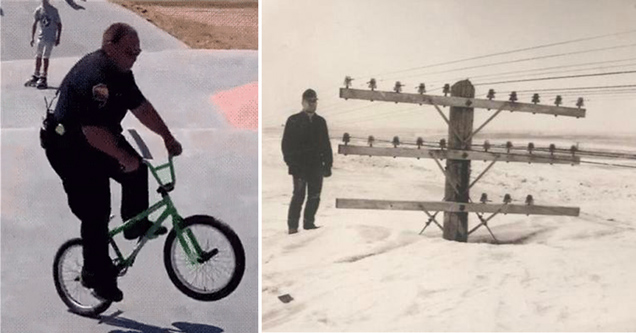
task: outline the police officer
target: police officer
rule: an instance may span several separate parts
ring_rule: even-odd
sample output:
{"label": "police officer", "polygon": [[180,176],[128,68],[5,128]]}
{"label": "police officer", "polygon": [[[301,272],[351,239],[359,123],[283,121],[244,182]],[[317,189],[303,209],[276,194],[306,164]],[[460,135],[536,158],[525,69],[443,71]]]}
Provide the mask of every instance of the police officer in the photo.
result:
{"label": "police officer", "polygon": [[302,96],[302,111],[289,117],[286,123],[282,143],[282,152],[290,174],[293,178],[293,193],[288,212],[288,234],[297,234],[302,206],[306,195],[307,200],[303,214],[303,228],[309,230],[319,228],[315,224],[315,215],[319,205],[323,181],[323,177],[330,177],[333,160],[327,125],[324,118],[316,114],[317,100],[316,92],[312,89],[307,89]]}
{"label": "police officer", "polygon": [[[141,51],[139,38],[135,29],[125,23],[114,23],[104,32],[101,49],[84,56],[70,71],[61,83],[58,102],[53,113],[48,115],[41,133],[42,144],[49,162],[62,181],[71,210],[81,221],[81,236],[83,240],[84,265],[82,272],[82,285],[93,289],[98,296],[111,301],[120,301],[124,294],[117,288],[116,271],[108,254],[108,223],[111,208],[109,178],[121,183],[122,191],[121,215],[123,220],[129,219],[148,208],[148,170],[138,154],[123,137],[120,123],[129,110],[148,128],[162,137],[170,155],[180,155],[182,148],[152,105],[144,96],[136,85],[131,69]],[[135,239],[143,235],[153,225],[147,219],[124,231],[125,239]],[[168,231],[162,226],[155,234],[164,234]]]}

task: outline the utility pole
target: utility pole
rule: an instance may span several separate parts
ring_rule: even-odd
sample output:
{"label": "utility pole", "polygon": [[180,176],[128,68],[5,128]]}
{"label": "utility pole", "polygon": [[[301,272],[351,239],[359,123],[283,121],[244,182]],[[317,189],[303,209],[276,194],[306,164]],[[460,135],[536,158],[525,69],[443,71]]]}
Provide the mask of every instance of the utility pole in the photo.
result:
{"label": "utility pole", "polygon": [[[464,160],[446,159],[446,169],[447,175],[445,185],[445,193],[444,197],[446,201],[468,203],[469,201],[469,190],[471,166],[471,160]],[[461,150],[469,150],[472,143],[472,138],[465,142],[460,138],[467,138],[471,135],[473,128],[474,109],[471,107],[462,107],[454,106],[450,108],[449,120],[448,143],[448,149]],[[444,239],[466,242],[468,238],[468,213],[462,212],[444,212],[443,235]],[[469,98],[475,98],[475,90],[473,85],[467,80],[456,82],[451,88],[451,96]]]}
{"label": "utility pole", "polygon": [[[439,149],[422,148],[421,141],[417,145],[417,149],[400,147],[396,144],[392,147],[380,147],[372,145],[374,141],[369,137],[368,146],[349,145],[350,135],[345,133],[345,144],[338,147],[338,153],[347,155],[387,156],[413,158],[432,158],[445,176],[445,192],[443,201],[408,201],[353,199],[336,198],[336,207],[346,209],[367,209],[423,211],[430,217],[422,232],[433,222],[443,231],[443,237],[448,240],[466,242],[470,234],[483,225],[497,241],[488,225],[489,221],[498,214],[529,214],[574,216],[578,216],[580,211],[579,207],[547,206],[535,205],[533,196],[528,194],[524,205],[512,203],[512,199],[508,193],[504,197],[503,204],[488,204],[487,194],[483,193],[479,203],[471,202],[470,189],[497,161],[532,163],[567,164],[575,165],[580,163],[580,158],[576,154],[576,150],[572,150],[570,154],[558,151],[551,144],[549,149],[536,149],[533,143],[528,144],[527,153],[511,153],[512,143],[506,144],[506,151],[495,151],[486,140],[482,149],[473,149],[473,137],[503,111],[573,117],[586,117],[581,98],[577,104],[577,108],[561,106],[562,100],[558,95],[554,106],[538,104],[540,98],[536,93],[531,103],[518,102],[515,92],[511,93],[509,101],[499,101],[493,100],[495,93],[491,88],[486,99],[475,98],[475,89],[469,80],[460,81],[451,86],[444,86],[444,96],[425,94],[425,87],[423,83],[419,85],[418,94],[401,92],[404,85],[398,81],[393,91],[378,91],[375,78],[369,81],[370,90],[352,89],[350,85],[352,78],[345,81],[345,88],[340,88],[340,97],[346,99],[355,99],[384,102],[407,103],[433,106],[448,125],[448,139],[440,141]],[[496,110],[478,129],[473,129],[474,115],[474,108]],[[471,160],[491,162],[471,183]],[[468,213],[475,213],[479,219],[479,224],[469,231],[468,226]],[[436,220],[436,216],[439,211],[444,211],[443,228]],[[449,116],[447,118],[440,106],[450,106]],[[442,159],[446,159],[446,168],[440,163]],[[486,219],[483,213],[492,213]]]}

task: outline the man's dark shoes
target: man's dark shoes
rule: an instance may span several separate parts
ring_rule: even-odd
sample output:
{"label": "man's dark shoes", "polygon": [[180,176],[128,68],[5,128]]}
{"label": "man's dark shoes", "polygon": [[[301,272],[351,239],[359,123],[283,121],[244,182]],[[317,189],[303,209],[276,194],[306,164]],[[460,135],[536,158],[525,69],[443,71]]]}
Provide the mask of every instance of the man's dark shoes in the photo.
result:
{"label": "man's dark shoes", "polygon": [[288,234],[294,234],[298,233],[298,229],[289,229],[288,232]]}
{"label": "man's dark shoes", "polygon": [[[124,238],[131,240],[135,239],[144,235],[153,225],[149,220],[143,220],[145,221],[140,221],[128,229],[124,230]],[[167,229],[161,225],[154,233],[155,236],[162,235],[167,233]]]}
{"label": "man's dark shoes", "polygon": [[100,276],[99,276],[82,268],[81,277],[81,284],[85,287],[93,290],[93,293],[98,297],[109,301],[118,302],[123,299],[123,293],[117,286],[117,274],[113,272],[104,273]]}
{"label": "man's dark shoes", "polygon": [[116,302],[120,302],[123,298],[123,293],[117,286],[116,282],[111,283],[107,283],[93,288],[95,295],[106,300]]}
{"label": "man's dark shoes", "polygon": [[313,224],[309,224],[311,225],[305,225],[302,227],[306,230],[314,230],[320,228],[320,227]]}

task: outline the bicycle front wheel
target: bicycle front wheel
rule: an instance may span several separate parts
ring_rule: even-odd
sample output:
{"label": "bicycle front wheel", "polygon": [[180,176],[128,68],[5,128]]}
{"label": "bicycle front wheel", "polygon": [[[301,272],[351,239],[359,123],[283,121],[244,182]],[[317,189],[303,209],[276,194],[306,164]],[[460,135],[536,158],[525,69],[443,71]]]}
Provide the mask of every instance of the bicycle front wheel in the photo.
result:
{"label": "bicycle front wheel", "polygon": [[[242,278],[245,268],[245,253],[239,238],[229,226],[210,216],[198,215],[185,218],[182,225],[182,236],[187,245],[187,250],[196,256],[189,256],[174,229],[168,234],[164,248],[164,263],[170,279],[177,288],[189,297],[203,301],[214,301],[226,297],[236,289]],[[197,245],[201,251],[197,257]],[[190,232],[194,239],[189,236]]]}
{"label": "bicycle front wheel", "polygon": [[93,295],[90,289],[81,285],[81,273],[83,265],[83,244],[81,238],[75,238],[66,242],[60,247],[55,256],[53,267],[53,276],[56,289],[58,294],[64,303],[68,306],[71,311],[84,316],[96,316],[107,310],[111,303],[111,301],[104,300]]}

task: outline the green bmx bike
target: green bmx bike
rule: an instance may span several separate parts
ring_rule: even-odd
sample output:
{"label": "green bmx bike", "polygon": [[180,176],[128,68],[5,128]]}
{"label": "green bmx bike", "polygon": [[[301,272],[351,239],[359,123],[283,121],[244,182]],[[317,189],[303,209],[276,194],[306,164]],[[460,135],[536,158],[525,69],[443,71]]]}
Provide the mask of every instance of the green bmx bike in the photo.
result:
{"label": "green bmx bike", "polygon": [[[135,130],[128,130],[140,149],[145,163],[159,185],[157,192],[161,194],[162,199],[143,212],[109,231],[109,242],[112,248],[111,258],[121,278],[133,264],[137,255],[149,240],[158,237],[153,234],[160,225],[170,217],[172,221],[172,229],[168,234],[165,241],[163,260],[170,279],[181,292],[194,299],[204,301],[214,301],[226,297],[236,289],[242,278],[245,268],[245,254],[240,239],[230,227],[212,216],[198,215],[182,218],[178,213],[169,195],[175,185],[175,175],[172,156],[165,164],[154,167],[149,161],[152,157],[147,147]],[[112,302],[99,297],[90,290],[84,287],[81,282],[81,273],[83,265],[83,241],[78,237],[64,243],[56,253],[53,265],[53,276],[57,293],[72,312],[86,316],[95,316],[107,310]],[[112,238],[160,209],[164,209],[152,226],[126,257]],[[158,172],[166,173],[165,169],[169,170],[169,181],[162,181]]]}

